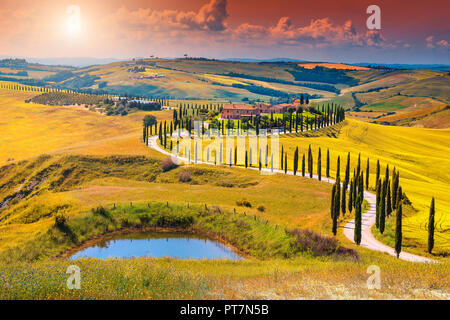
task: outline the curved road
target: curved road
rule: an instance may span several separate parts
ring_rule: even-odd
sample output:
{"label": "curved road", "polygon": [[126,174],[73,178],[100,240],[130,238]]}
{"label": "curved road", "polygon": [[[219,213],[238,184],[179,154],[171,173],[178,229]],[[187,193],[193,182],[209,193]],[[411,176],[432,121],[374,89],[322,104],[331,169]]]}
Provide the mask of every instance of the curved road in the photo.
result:
{"label": "curved road", "polygon": [[[364,198],[369,204],[369,210],[362,215],[362,234],[360,246],[368,249],[387,253],[396,257],[396,253],[394,249],[376,240],[371,231],[371,229],[375,223],[376,215],[376,196],[368,191],[364,191]],[[401,252],[399,258],[403,260],[414,262],[422,262],[431,263],[435,261],[428,258],[412,254],[405,252]],[[350,241],[354,242],[354,219],[345,225],[343,230],[344,234]],[[153,136],[149,138],[149,147],[161,153],[170,156],[174,155],[159,147],[157,143],[158,136]],[[336,181],[322,176],[322,181],[334,184]],[[177,157],[178,160],[188,163],[192,163],[194,161],[181,157]],[[214,164],[205,162],[197,161],[197,164],[201,164],[214,165]],[[284,170],[274,170],[275,173],[284,173]],[[263,168],[262,171],[270,173],[270,169]],[[256,170],[260,169],[252,167],[246,169]],[[293,171],[288,171],[287,174],[293,175]],[[318,180],[318,176],[315,175],[312,177]]]}

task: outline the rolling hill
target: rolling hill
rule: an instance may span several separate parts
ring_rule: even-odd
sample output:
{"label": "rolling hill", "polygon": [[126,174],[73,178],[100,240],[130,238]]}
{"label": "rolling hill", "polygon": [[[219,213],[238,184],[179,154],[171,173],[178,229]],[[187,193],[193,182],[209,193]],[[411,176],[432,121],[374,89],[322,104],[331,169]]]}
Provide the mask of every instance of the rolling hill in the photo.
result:
{"label": "rolling hill", "polygon": [[373,68],[334,63],[302,63],[294,61],[262,61],[258,62],[226,61],[198,58],[178,59],[142,59],[118,62],[82,68],[29,64],[22,60],[0,60],[0,79],[38,85],[77,90],[85,90],[150,97],[159,97],[175,99],[232,101],[269,101],[280,102],[301,94],[307,95],[313,103],[336,103],[346,106],[350,116],[360,120],[383,124],[435,128],[446,128],[450,126],[446,110],[450,102],[450,77],[447,71],[398,69],[379,67]]}

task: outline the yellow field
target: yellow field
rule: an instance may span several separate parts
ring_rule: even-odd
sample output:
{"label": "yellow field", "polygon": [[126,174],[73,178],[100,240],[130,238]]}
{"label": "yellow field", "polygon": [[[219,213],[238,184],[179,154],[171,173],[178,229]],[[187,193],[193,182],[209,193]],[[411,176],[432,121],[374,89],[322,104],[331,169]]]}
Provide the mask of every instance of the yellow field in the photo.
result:
{"label": "yellow field", "polygon": [[[361,153],[361,166],[365,170],[367,158],[370,157],[370,185],[374,188],[375,178],[376,160],[380,160],[382,177],[384,175],[386,164],[389,164],[391,174],[394,166],[400,171],[400,184],[418,212],[404,219],[404,235],[408,240],[422,248],[426,248],[427,234],[426,225],[428,221],[429,206],[433,195],[436,199],[436,249],[448,251],[450,247],[450,197],[450,173],[448,169],[450,165],[450,129],[428,129],[386,126],[365,123],[354,120],[346,120],[347,124],[342,129],[338,138],[321,137],[313,138],[281,138],[280,142],[288,152],[290,160],[296,147],[300,147],[300,154],[307,152],[310,143],[316,160],[318,148],[322,147],[322,165],[325,166],[326,149],[330,148],[332,175],[335,175],[337,157],[341,156],[341,177],[344,173],[347,153],[351,151],[351,173],[356,166],[358,153]],[[292,168],[292,163],[287,164]]]}
{"label": "yellow field", "polygon": [[370,69],[366,67],[356,66],[346,64],[334,63],[300,63],[299,66],[308,69],[313,69],[318,66],[320,67],[336,69],[347,70],[370,70]]}
{"label": "yellow field", "polygon": [[[344,175],[348,152],[351,152],[351,175],[357,164],[358,153],[361,153],[361,167],[365,175],[367,156],[370,160],[370,188],[375,188],[376,162],[380,159],[381,171],[381,177],[384,177],[387,163],[389,165],[391,178],[394,167],[400,171],[400,184],[417,211],[408,215],[404,220],[404,229],[405,243],[419,254],[424,254],[427,244],[427,227],[430,201],[432,197],[436,197],[436,212],[435,251],[439,253],[449,252],[450,246],[450,199],[448,195],[450,191],[450,173],[448,169],[450,165],[449,153],[450,155],[450,129],[429,129],[387,126],[366,123],[354,120],[346,120],[341,129],[338,138],[330,137],[325,134],[307,137],[294,133],[280,136],[280,153],[282,145],[288,156],[288,169],[293,171],[293,157],[295,148],[299,146],[299,171],[301,175],[301,165],[302,153],[307,157],[308,148],[310,144],[314,157],[314,173],[317,174],[317,157],[319,146],[322,151],[322,177],[326,174],[326,152],[329,147],[331,158],[331,176],[335,178],[337,157],[341,157],[341,177]],[[207,147],[209,143],[203,143],[203,150]],[[224,141],[223,146],[225,156],[226,150]],[[253,163],[258,163],[257,158]]]}
{"label": "yellow field", "polygon": [[222,76],[210,74],[204,74],[203,77],[208,80],[213,82],[226,85],[230,85],[230,86],[234,84],[247,85],[247,83],[240,81],[238,81],[232,78],[226,76]]}
{"label": "yellow field", "polygon": [[171,110],[154,112],[141,112],[133,113],[123,117],[119,116],[109,117],[81,108],[59,107],[28,104],[23,101],[30,98],[35,94],[23,92],[11,92],[0,88],[0,164],[4,164],[9,161],[24,159],[46,153],[76,152],[80,153],[105,155],[112,154],[149,154],[149,150],[140,142],[142,126],[142,120],[145,114],[154,114],[158,119],[167,120],[172,114]]}
{"label": "yellow field", "polygon": [[[376,159],[381,161],[383,175],[386,163],[390,165],[391,173],[394,166],[400,170],[402,187],[419,213],[407,217],[404,222],[405,238],[423,248],[426,244],[428,207],[432,196],[436,197],[437,214],[436,245],[437,250],[450,250],[450,220],[448,214],[450,203],[448,196],[450,189],[448,182],[450,178],[448,170],[450,149],[448,142],[450,138],[450,129],[437,130],[374,125],[348,119],[338,138],[285,136],[279,140],[288,154],[288,166],[292,169],[292,158],[295,147],[300,146],[300,155],[307,152],[307,146],[311,144],[314,155],[317,156],[318,147],[322,147],[322,165],[325,166],[326,148],[331,150],[332,176],[335,169],[337,156],[341,155],[341,170],[344,171],[347,152],[352,153],[352,168],[355,168],[358,152],[362,157],[362,167],[365,168],[366,158],[370,157],[371,185],[374,185]],[[101,155],[121,154],[150,155],[159,158],[164,157],[140,143],[141,131],[141,122],[145,112],[134,113],[124,117],[107,117],[81,108],[53,107],[23,103],[35,93],[0,91],[0,106],[1,110],[0,131],[0,163],[4,164],[9,161],[25,159],[45,153],[71,153]],[[169,120],[173,111],[152,112],[160,119]]]}

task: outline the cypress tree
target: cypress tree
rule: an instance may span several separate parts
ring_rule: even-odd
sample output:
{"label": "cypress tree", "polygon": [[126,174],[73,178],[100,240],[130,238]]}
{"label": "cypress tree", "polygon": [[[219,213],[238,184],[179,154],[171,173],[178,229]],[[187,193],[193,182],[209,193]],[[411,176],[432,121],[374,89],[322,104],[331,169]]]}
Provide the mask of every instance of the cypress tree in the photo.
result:
{"label": "cypress tree", "polygon": [[359,194],[356,202],[355,215],[355,219],[354,238],[354,242],[358,245],[360,245],[361,241],[362,218],[361,209],[362,199],[361,201],[360,195]]}
{"label": "cypress tree", "polygon": [[344,183],[347,184],[349,183],[350,175],[350,153],[349,151],[347,158],[347,162],[345,172],[345,178]]}
{"label": "cypress tree", "polygon": [[294,154],[294,158],[293,169],[294,175],[296,175],[298,168],[298,147],[297,147]]}
{"label": "cypress tree", "polygon": [[359,177],[361,170],[361,155],[359,152],[358,159],[357,170],[357,174]]}
{"label": "cypress tree", "polygon": [[399,173],[397,170],[393,179],[392,184],[393,184],[392,189],[392,205],[393,209],[394,209],[398,208],[396,207],[398,202],[397,199],[399,184]]}
{"label": "cypress tree", "polygon": [[359,184],[359,192],[361,196],[362,201],[364,198],[364,175],[362,172],[359,178],[360,179]]}
{"label": "cypress tree", "polygon": [[428,253],[430,253],[431,255],[434,245],[434,240],[435,220],[435,201],[434,196],[431,201],[429,216],[428,229]]}
{"label": "cypress tree", "polygon": [[381,204],[381,182],[382,181],[378,180],[376,186],[376,228],[380,229],[379,228],[380,218],[380,214],[381,208],[380,210]]}
{"label": "cypress tree", "polygon": [[329,178],[330,176],[330,154],[329,149],[327,149],[327,153],[326,168],[326,177]]}
{"label": "cypress tree", "polygon": [[403,197],[402,188],[401,186],[398,187],[397,196],[397,202],[396,206],[400,205],[398,204],[401,203]]}
{"label": "cypress tree", "polygon": [[318,180],[321,181],[321,149],[319,146],[318,159],[317,169],[318,175]]}
{"label": "cypress tree", "polygon": [[389,176],[389,166],[387,163],[386,167],[385,180],[386,185],[385,183],[385,189],[386,187],[387,182],[388,184]]}
{"label": "cypress tree", "polygon": [[311,149],[311,145],[309,145],[308,152],[308,172],[310,175],[311,178],[311,160],[312,156]]}
{"label": "cypress tree", "polygon": [[398,205],[397,209],[396,222],[395,242],[395,249],[398,259],[401,252],[402,242],[402,205],[401,201]]}
{"label": "cypress tree", "polygon": [[353,178],[350,183],[349,193],[348,204],[348,209],[350,213],[352,212],[353,208],[353,185],[354,183]]}
{"label": "cypress tree", "polygon": [[285,174],[287,174],[287,154],[286,152],[285,157],[284,167],[285,169]]}
{"label": "cypress tree", "polygon": [[339,178],[340,178],[340,156],[338,156],[337,161],[337,166],[336,175],[336,179]]}
{"label": "cypress tree", "polygon": [[305,156],[303,153],[302,162],[302,176],[305,177]]}
{"label": "cypress tree", "polygon": [[[339,202],[339,196],[338,192],[335,192],[334,199],[335,208],[333,216],[333,220],[332,231],[335,236],[336,236],[337,232],[338,219],[339,215],[339,206],[337,205]],[[336,188],[340,188],[338,184]]]}
{"label": "cypress tree", "polygon": [[377,161],[376,176],[376,181],[378,182],[380,178],[380,163],[378,159]]}
{"label": "cypress tree", "polygon": [[348,187],[346,182],[344,180],[344,183],[342,191],[342,196],[341,209],[343,216],[345,216],[346,210],[346,195],[347,187]]}
{"label": "cypress tree", "polygon": [[356,168],[354,171],[354,177],[353,194],[353,207],[356,208],[357,194],[356,190],[357,190],[358,181],[357,179],[358,177],[356,175]]}
{"label": "cypress tree", "polygon": [[335,212],[338,219],[340,214],[340,210],[341,202],[340,204],[341,194],[341,186],[340,179],[339,176],[336,180],[336,197],[337,201],[335,201]]}
{"label": "cypress tree", "polygon": [[[381,234],[385,233],[384,232],[385,227],[386,209],[386,187],[385,189],[382,185],[382,192],[380,208],[379,220],[379,229]],[[383,182],[383,185],[385,185],[385,182]]]}
{"label": "cypress tree", "polygon": [[331,196],[331,201],[330,214],[332,220],[334,218],[335,208],[335,200],[336,188],[336,184],[333,184]]}
{"label": "cypress tree", "polygon": [[369,163],[369,158],[367,158],[366,171],[366,188],[368,191],[369,187],[369,176],[370,172]]}
{"label": "cypress tree", "polygon": [[248,153],[249,152],[245,151],[245,168],[249,167],[248,166]]}
{"label": "cypress tree", "polygon": [[389,181],[387,183],[386,204],[386,214],[388,217],[392,213],[391,196],[391,189]]}

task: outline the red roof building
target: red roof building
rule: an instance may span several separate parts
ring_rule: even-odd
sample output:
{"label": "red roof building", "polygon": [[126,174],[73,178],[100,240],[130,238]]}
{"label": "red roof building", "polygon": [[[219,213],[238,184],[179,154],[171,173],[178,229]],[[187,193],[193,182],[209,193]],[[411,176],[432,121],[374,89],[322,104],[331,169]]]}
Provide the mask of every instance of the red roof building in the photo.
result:
{"label": "red roof building", "polygon": [[221,118],[224,119],[241,119],[242,117],[246,117],[257,116],[261,114],[260,110],[256,107],[243,104],[225,104],[223,107]]}

